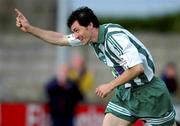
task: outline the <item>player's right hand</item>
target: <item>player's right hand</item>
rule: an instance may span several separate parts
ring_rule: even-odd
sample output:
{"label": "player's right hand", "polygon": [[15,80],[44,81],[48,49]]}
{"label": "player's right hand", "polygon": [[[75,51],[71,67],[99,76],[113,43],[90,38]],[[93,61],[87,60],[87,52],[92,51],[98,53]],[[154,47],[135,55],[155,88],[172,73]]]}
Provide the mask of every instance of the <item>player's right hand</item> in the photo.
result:
{"label": "player's right hand", "polygon": [[28,32],[28,28],[30,28],[30,24],[28,20],[26,18],[19,10],[15,8],[14,10],[16,14],[16,25],[19,29],[20,27],[20,31],[21,30],[24,32]]}

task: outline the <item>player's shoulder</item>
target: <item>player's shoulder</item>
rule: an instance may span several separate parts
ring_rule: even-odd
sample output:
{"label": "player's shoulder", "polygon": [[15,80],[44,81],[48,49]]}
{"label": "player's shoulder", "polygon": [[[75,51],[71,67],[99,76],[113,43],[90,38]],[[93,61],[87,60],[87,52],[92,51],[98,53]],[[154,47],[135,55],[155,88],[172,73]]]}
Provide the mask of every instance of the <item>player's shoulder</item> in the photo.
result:
{"label": "player's shoulder", "polygon": [[105,37],[106,39],[117,34],[124,34],[123,31],[124,29],[121,25],[112,23],[106,23],[108,24],[103,24],[103,25],[105,28]]}
{"label": "player's shoulder", "polygon": [[107,29],[114,28],[122,28],[120,29],[124,28],[119,24],[111,23],[107,23],[105,24],[102,25]]}
{"label": "player's shoulder", "polygon": [[109,34],[116,32],[122,32],[124,29],[121,25],[112,23],[106,23],[108,24],[103,24],[103,25],[105,28],[105,33],[107,34],[111,33]]}

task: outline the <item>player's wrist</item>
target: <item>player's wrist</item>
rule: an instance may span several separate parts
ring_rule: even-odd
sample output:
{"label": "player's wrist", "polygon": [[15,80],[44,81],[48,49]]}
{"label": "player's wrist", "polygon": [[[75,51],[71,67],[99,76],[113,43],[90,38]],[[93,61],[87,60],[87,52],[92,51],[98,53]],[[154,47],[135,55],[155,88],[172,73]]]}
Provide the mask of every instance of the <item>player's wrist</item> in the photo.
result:
{"label": "player's wrist", "polygon": [[109,84],[109,89],[113,90],[116,86],[115,83],[111,82]]}
{"label": "player's wrist", "polygon": [[29,24],[29,25],[26,26],[26,31],[29,33],[33,33],[34,29],[34,27],[33,26]]}

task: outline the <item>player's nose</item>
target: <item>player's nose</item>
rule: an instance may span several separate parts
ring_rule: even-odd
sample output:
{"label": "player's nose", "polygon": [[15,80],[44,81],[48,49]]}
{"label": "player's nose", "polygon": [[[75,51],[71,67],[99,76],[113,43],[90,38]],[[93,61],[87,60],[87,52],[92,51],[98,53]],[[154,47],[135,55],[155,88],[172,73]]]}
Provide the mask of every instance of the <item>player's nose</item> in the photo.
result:
{"label": "player's nose", "polygon": [[78,39],[79,39],[79,34],[78,33],[74,33],[75,38]]}

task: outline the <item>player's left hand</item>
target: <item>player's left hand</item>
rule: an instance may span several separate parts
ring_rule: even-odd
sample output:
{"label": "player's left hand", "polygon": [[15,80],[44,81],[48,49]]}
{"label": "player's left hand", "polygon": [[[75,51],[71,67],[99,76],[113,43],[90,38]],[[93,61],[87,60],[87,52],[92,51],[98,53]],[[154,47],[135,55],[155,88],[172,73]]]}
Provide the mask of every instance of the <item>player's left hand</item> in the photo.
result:
{"label": "player's left hand", "polygon": [[113,90],[110,84],[108,83],[104,84],[103,84],[96,88],[96,95],[102,98],[104,98]]}
{"label": "player's left hand", "polygon": [[31,26],[29,22],[25,16],[22,14],[24,13],[22,13],[17,9],[15,8],[14,10],[16,14],[16,26],[21,30],[24,32],[28,32],[29,27]]}

